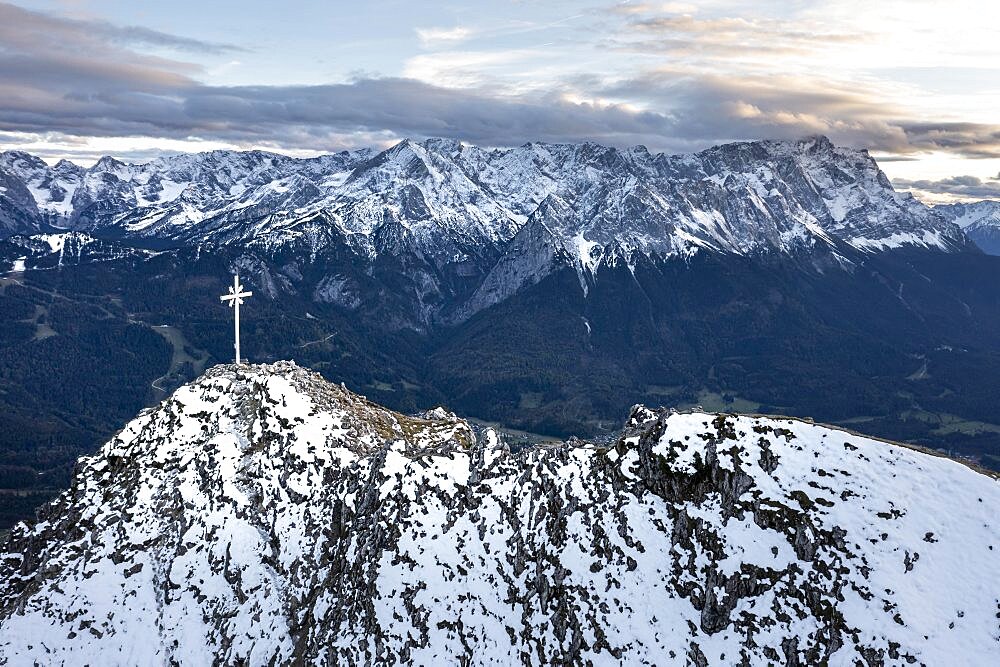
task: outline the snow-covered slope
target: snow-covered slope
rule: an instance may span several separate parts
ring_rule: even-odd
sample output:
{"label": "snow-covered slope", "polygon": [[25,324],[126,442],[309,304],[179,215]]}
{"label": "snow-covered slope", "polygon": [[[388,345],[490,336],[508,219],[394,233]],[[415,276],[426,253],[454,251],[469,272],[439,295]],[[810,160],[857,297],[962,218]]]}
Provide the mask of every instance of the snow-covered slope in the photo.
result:
{"label": "snow-covered slope", "polygon": [[977,202],[952,204],[935,206],[934,210],[956,224],[985,252],[996,255],[1000,254],[1000,200],[984,200]]}
{"label": "snow-covered slope", "polygon": [[995,664],[1000,661],[997,573],[1000,569],[999,482],[946,459],[795,420],[634,410],[622,438],[610,448],[574,443],[511,453],[492,431],[478,432],[441,409],[418,418],[398,416],[287,362],[269,366],[218,366],[156,408],[141,414],[95,456],[82,460],[70,490],[42,512],[38,525],[16,527],[0,555],[0,662],[11,664],[267,664],[271,663],[556,664]]}
{"label": "snow-covered slope", "polygon": [[19,270],[57,268],[61,266],[114,261],[129,258],[146,258],[155,254],[150,251],[134,248],[92,237],[86,233],[76,231],[40,234],[26,237],[20,236],[11,238],[6,246],[5,251],[0,251],[0,263],[5,259],[18,262]]}

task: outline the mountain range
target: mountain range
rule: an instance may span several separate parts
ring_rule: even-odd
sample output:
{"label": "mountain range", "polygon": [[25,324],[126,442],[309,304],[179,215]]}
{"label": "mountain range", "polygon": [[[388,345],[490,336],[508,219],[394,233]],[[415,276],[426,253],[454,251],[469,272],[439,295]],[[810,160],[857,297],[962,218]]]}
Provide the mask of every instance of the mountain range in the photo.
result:
{"label": "mountain range", "polygon": [[813,137],[793,142],[744,142],[676,156],[587,144],[482,148],[448,140],[404,141],[383,151],[366,150],[302,159],[260,152],[215,152],[165,157],[140,165],[104,158],[88,168],[11,151],[0,155],[0,371],[0,491],[0,528],[69,484],[72,462],[104,441],[134,414],[232,354],[231,319],[218,299],[237,272],[254,295],[243,310],[243,350],[252,361],[291,359],[399,411],[413,412],[439,404],[483,420],[541,435],[611,437],[633,403],[805,416],[970,457],[986,467],[1000,467],[1000,424],[992,397],[1000,394],[1000,260],[968,216],[955,209],[932,207],[895,190],[869,154]]}
{"label": "mountain range", "polygon": [[[824,136],[793,143],[757,142],[722,146],[692,155],[672,156],[650,153],[641,147],[623,151],[596,145],[529,144],[515,149],[483,149],[448,140],[406,141],[376,155],[367,150],[302,160],[259,152],[216,152],[163,158],[132,166],[107,157],[86,170],[63,160],[52,167],[27,153],[7,152],[0,156],[5,185],[2,224],[11,235],[69,230],[152,245],[250,244],[273,255],[284,251],[299,254],[293,274],[321,254],[347,252],[360,263],[374,263],[381,255],[404,256],[409,264],[415,326],[466,319],[564,266],[575,269],[584,293],[602,268],[688,256],[698,252],[737,255],[829,250],[838,261],[850,262],[837,247],[869,251],[909,246],[957,250],[967,243],[960,231],[906,193],[896,193],[867,152],[835,148]],[[350,305],[357,286],[328,275],[316,295]]]}
{"label": "mountain range", "polygon": [[1000,558],[996,512],[1000,482],[947,458],[799,420],[632,408],[621,436],[605,445],[577,441],[515,450],[493,429],[477,427],[440,408],[413,417],[392,412],[289,362],[270,365],[217,366],[152,409],[144,411],[92,456],[82,459],[69,489],[41,511],[35,525],[19,524],[0,549],[0,662],[15,664],[596,664],[887,665],[996,664],[1000,658],[995,581]]}

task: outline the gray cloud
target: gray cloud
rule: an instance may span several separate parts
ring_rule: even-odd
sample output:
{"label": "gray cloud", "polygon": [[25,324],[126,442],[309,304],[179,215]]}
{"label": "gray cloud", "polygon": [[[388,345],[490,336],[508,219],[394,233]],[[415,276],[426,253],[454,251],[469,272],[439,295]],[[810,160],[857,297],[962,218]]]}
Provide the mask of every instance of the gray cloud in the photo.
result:
{"label": "gray cloud", "polygon": [[791,76],[743,76],[738,78],[681,69],[663,68],[601,88],[600,94],[613,98],[645,99],[650,105],[670,108],[673,135],[697,144],[722,142],[740,138],[767,137],[781,139],[797,138],[807,134],[823,133],[840,143],[895,153],[912,152],[905,130],[893,120],[893,111],[862,91],[840,87],[827,81],[822,84]]}
{"label": "gray cloud", "polygon": [[150,46],[190,52],[213,54],[247,50],[237,45],[204,41],[170,34],[138,26],[119,26],[103,21],[90,21],[70,19],[32,11],[7,3],[0,2],[0,43],[7,47],[13,44],[23,47],[29,44],[50,48],[72,51],[81,48],[88,48],[106,51],[109,46]]}
{"label": "gray cloud", "polygon": [[446,88],[403,78],[368,78],[333,85],[215,87],[197,81],[201,68],[185,61],[145,55],[93,36],[93,24],[59,19],[0,3],[0,131],[87,137],[146,136],[182,139],[194,138],[247,144],[323,150],[340,149],[355,139],[369,139],[374,135],[385,141],[404,136],[442,136],[489,144],[522,143],[529,140],[576,141],[590,139],[614,143],[660,143],[670,130],[668,117],[655,113],[636,113],[621,106],[598,106],[568,103],[557,95],[520,99],[499,99],[482,91]]}
{"label": "gray cloud", "polygon": [[798,21],[784,21],[772,19],[749,19],[737,17],[698,18],[688,14],[659,14],[648,9],[643,12],[637,12],[608,43],[611,47],[643,53],[658,52],[687,56],[707,55],[712,57],[742,55],[752,52],[760,54],[784,54],[813,52],[822,45],[843,45],[867,39],[867,35],[856,33],[836,33],[825,31],[823,27]]}
{"label": "gray cloud", "polygon": [[213,87],[197,81],[202,68],[186,61],[147,55],[126,47],[139,43],[209,51],[230,47],[200,43],[151,31],[62,19],[0,3],[0,131],[75,136],[146,136],[185,139],[193,138],[259,145],[325,150],[341,148],[352,139],[369,139],[376,134],[384,141],[403,136],[443,136],[490,144],[517,143],[535,139],[566,140],[594,139],[615,143],[655,140],[668,129],[665,117],[657,114],[636,114],[619,107],[595,107],[564,102],[557,97],[501,100],[477,91],[449,89],[413,80],[394,78],[367,78],[336,85]]}
{"label": "gray cloud", "polygon": [[[655,150],[680,152],[728,141],[758,138],[794,138],[821,132],[839,143],[900,155],[933,148],[973,156],[1000,155],[1000,126],[964,123],[918,123],[907,121],[905,110],[893,108],[863,89],[789,76],[732,76],[680,68],[662,68],[610,83],[595,76],[569,79],[546,94],[498,95],[495,88],[448,88],[411,79],[363,77],[347,83],[305,86],[210,86],[200,82],[201,66],[180,59],[151,56],[131,48],[146,45],[207,53],[236,48],[230,45],[206,43],[142,29],[63,19],[0,3],[0,133],[35,133],[69,143],[72,137],[138,136],[212,140],[249,146],[326,151],[389,142],[402,137],[442,136],[487,145],[512,145],[532,141],[594,141],[614,145],[644,144]],[[761,31],[761,26],[740,21],[717,24],[686,20],[669,24],[669,30],[708,34],[714,29]],[[580,98],[635,101],[647,110],[624,104],[573,102]],[[798,32],[784,27],[786,40],[805,40]],[[662,22],[645,30],[667,30]]]}
{"label": "gray cloud", "polygon": [[918,123],[904,122],[900,125],[906,133],[910,143],[924,149],[935,149],[964,155],[976,158],[991,158],[1000,157],[1000,125],[991,124],[952,122],[932,123],[924,122]]}
{"label": "gray cloud", "polygon": [[805,134],[822,133],[839,143],[904,156],[921,151],[938,150],[974,158],[1000,157],[1000,124],[914,122],[908,119],[906,110],[893,106],[865,88],[787,75],[747,75],[733,77],[680,68],[662,68],[645,72],[635,77],[598,87],[598,94],[612,98],[643,99],[652,105],[670,109],[672,137],[700,145],[753,137],[798,138]]}
{"label": "gray cloud", "polygon": [[931,193],[951,195],[958,198],[979,199],[1000,199],[1000,175],[995,179],[983,180],[975,176],[966,175],[950,177],[938,180],[920,180],[894,179],[893,183],[898,188],[918,190]]}
{"label": "gray cloud", "polygon": [[366,133],[388,131],[397,136],[442,136],[491,145],[517,144],[532,140],[573,141],[592,139],[618,144],[661,141],[670,126],[664,114],[630,112],[622,107],[601,107],[569,103],[555,97],[529,101],[500,101],[474,92],[446,89],[408,79],[382,78],[328,86],[246,87],[221,88],[186,84],[166,93],[121,91],[66,97],[66,103],[39,108],[12,109],[0,99],[0,130],[42,132],[51,131],[88,136],[147,134],[176,138],[201,137],[249,143],[267,141],[301,148],[328,149],[331,138],[352,132]]}

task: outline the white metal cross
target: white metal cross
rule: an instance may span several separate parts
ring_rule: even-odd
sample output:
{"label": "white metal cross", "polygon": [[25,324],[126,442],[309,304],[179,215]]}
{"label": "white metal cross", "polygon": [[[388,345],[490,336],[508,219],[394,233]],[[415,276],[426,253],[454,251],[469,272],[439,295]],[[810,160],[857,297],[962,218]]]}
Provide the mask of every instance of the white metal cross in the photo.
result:
{"label": "white metal cross", "polygon": [[234,275],[234,285],[229,288],[229,293],[220,297],[220,301],[228,301],[230,306],[234,308],[235,321],[234,325],[235,333],[235,360],[236,364],[240,364],[240,307],[243,303],[244,298],[252,296],[252,292],[243,292],[244,287],[240,283],[238,275]]}

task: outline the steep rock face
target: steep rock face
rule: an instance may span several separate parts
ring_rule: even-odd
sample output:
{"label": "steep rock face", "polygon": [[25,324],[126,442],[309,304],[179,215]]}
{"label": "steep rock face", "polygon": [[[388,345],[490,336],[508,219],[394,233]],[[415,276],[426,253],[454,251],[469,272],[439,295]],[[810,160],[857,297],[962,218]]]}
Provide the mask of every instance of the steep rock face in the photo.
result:
{"label": "steep rock face", "polygon": [[718,186],[716,193],[723,195],[719,208],[726,220],[757,220],[757,225],[733,225],[732,247],[738,250],[747,244],[762,245],[760,241],[746,234],[771,234],[771,247],[793,246],[834,237],[862,250],[874,250],[908,245],[946,248],[963,245],[960,234],[909,194],[894,192],[886,176],[866,151],[836,147],[825,137],[819,136],[796,142],[747,142],[719,146],[690,157],[663,161],[661,168],[672,178],[686,178]]}
{"label": "steep rock face", "polygon": [[26,181],[20,174],[14,171],[15,167],[31,173],[40,168],[47,168],[44,162],[25,153],[15,152],[0,153],[0,235],[37,232],[41,230],[41,222],[37,205]]}
{"label": "steep rock face", "polygon": [[949,460],[795,420],[634,410],[620,440],[610,448],[577,443],[512,452],[490,431],[475,433],[465,422],[440,409],[414,418],[392,413],[287,362],[269,366],[217,367],[157,407],[140,415],[94,457],[81,460],[72,489],[41,512],[39,524],[15,528],[0,556],[0,659],[27,664],[268,662],[541,664],[597,662],[723,664],[993,664],[1000,658],[995,580],[1000,550],[994,507],[1000,499],[998,482]]}
{"label": "steep rock face", "polygon": [[[551,228],[572,213],[568,205],[553,194],[545,199],[511,241],[471,298],[456,312],[455,319],[460,321],[485,308],[505,300],[526,286],[533,285],[560,267],[575,267],[574,256],[559,236]],[[586,283],[581,276],[581,285],[586,291]]]}
{"label": "steep rock face", "polygon": [[434,258],[438,265],[465,259],[467,255],[480,256],[491,246],[495,248],[512,237],[521,222],[477,180],[476,174],[468,171],[460,158],[464,147],[455,141],[429,140],[419,143],[407,140],[357,166],[343,185],[334,192],[327,205],[335,211],[343,207],[351,213],[342,217],[342,224],[351,232],[366,234],[377,229],[380,220],[376,211],[388,211],[410,231],[420,251]]}

